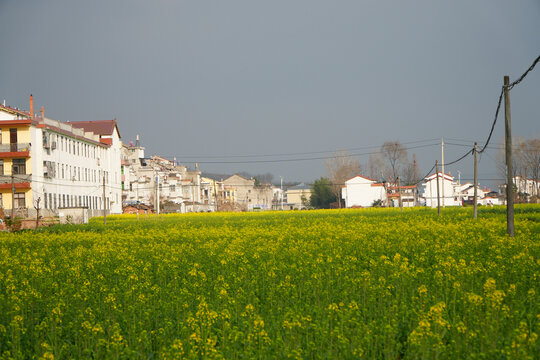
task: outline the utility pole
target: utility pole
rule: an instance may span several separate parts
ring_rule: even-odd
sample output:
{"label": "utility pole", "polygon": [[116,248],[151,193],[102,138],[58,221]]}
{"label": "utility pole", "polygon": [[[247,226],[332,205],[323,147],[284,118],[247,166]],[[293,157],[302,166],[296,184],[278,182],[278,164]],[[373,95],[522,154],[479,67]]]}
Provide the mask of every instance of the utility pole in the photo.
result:
{"label": "utility pole", "polygon": [[[441,212],[440,207],[440,203],[439,186],[439,177],[438,164],[438,160],[436,160],[436,173],[437,191],[437,202],[438,212],[438,216],[440,216]],[[444,184],[443,185],[444,187]]]}
{"label": "utility pole", "polygon": [[[443,180],[444,180],[445,169],[444,152],[444,139],[441,139],[441,151],[442,157],[441,162],[442,160],[441,168],[442,166]],[[443,181],[442,192],[443,208],[445,208],[445,190],[444,183]]]}
{"label": "utility pole", "polygon": [[403,204],[401,194],[401,181],[399,175],[398,178],[398,187],[399,201],[401,212],[403,212]]}
{"label": "utility pole", "polygon": [[136,189],[137,207],[137,220],[139,220],[140,213],[140,209],[139,192],[139,180],[137,177]]}
{"label": "utility pole", "polygon": [[477,190],[478,186],[477,171],[477,144],[475,141],[474,148],[474,219],[477,219]]}
{"label": "utility pole", "polygon": [[156,202],[155,200],[156,206],[156,213],[159,217],[160,210],[159,197],[159,175],[157,175],[155,179],[156,185]]}
{"label": "utility pole", "polygon": [[214,194],[215,210],[217,213],[219,210],[219,203],[218,194],[216,188],[216,180],[214,180]]}
{"label": "utility pole", "polygon": [[11,180],[12,200],[11,217],[12,222],[14,219],[15,201],[15,193],[14,174],[14,167],[12,163],[11,176]]}
{"label": "utility pole", "polygon": [[283,178],[284,177],[280,176],[281,183],[280,187],[281,191],[280,190],[281,202],[281,211],[285,210],[284,209],[284,207],[283,200],[284,202],[283,189]]}
{"label": "utility pole", "polygon": [[458,190],[459,206],[462,206],[462,193],[460,177],[461,175],[461,173],[458,169]]}
{"label": "utility pole", "polygon": [[504,92],[505,114],[505,139],[507,174],[507,182],[506,186],[507,196],[507,232],[509,236],[514,237],[514,191],[513,186],[512,151],[511,123],[510,106],[510,96],[508,87],[509,85],[509,76],[504,76]]}
{"label": "utility pole", "polygon": [[106,182],[105,176],[105,172],[103,175],[103,208],[104,226],[106,223],[106,193],[105,180]]}

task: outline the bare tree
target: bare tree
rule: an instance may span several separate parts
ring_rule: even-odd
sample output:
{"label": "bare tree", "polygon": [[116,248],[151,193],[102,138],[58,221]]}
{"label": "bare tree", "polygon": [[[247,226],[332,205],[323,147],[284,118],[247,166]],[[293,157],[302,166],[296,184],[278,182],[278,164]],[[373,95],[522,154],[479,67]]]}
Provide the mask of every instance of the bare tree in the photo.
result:
{"label": "bare tree", "polygon": [[391,182],[396,183],[398,177],[400,173],[400,169],[407,164],[407,150],[400,142],[396,141],[388,141],[383,144],[381,148],[381,152],[383,157],[386,161],[389,166],[389,174]]}
{"label": "bare tree", "polygon": [[[540,139],[532,139],[526,140],[520,137],[517,137],[512,140],[513,144],[512,168],[513,172],[512,176],[514,180],[520,182],[514,184],[518,189],[517,197],[525,200],[522,196],[539,196],[539,190],[538,183],[540,175]],[[495,161],[499,173],[502,178],[506,178],[506,163],[504,143],[501,140],[501,144],[497,153]],[[530,194],[526,192],[527,178],[533,181],[533,187]]]}
{"label": "bare tree", "polygon": [[384,160],[380,154],[370,154],[368,162],[369,177],[373,179],[379,179],[387,177],[388,173],[388,168],[384,165]]}
{"label": "bare tree", "polygon": [[521,161],[523,162],[523,166],[526,170],[527,176],[532,180],[533,184],[532,193],[529,195],[537,197],[539,196],[540,157],[540,139],[529,139],[520,144]]}
{"label": "bare tree", "polygon": [[359,173],[361,169],[361,165],[359,161],[352,158],[347,152],[341,151],[334,153],[334,157],[326,161],[326,166],[330,174],[331,188],[337,199],[339,208],[342,208],[341,199],[341,191],[345,181],[349,178]]}
{"label": "bare tree", "polygon": [[420,179],[420,172],[419,167],[417,163],[416,156],[416,154],[413,154],[412,161],[410,162],[404,167],[402,177],[402,184],[407,185],[412,185],[417,183]]}

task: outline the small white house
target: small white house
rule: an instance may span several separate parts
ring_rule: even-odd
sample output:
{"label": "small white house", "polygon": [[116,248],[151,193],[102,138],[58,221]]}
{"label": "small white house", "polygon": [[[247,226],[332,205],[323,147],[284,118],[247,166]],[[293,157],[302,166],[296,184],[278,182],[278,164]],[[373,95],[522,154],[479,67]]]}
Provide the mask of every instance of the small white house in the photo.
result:
{"label": "small white house", "polygon": [[[438,198],[439,196],[441,206],[459,206],[460,203],[458,198],[455,193],[455,189],[456,185],[453,176],[439,172],[425,177],[424,187],[422,196],[425,200],[427,206],[434,208],[438,206]],[[437,189],[437,180],[439,184]]]}
{"label": "small white house", "polygon": [[375,201],[380,200],[383,202],[387,202],[386,191],[384,185],[374,180],[361,175],[356,175],[356,176],[345,181],[345,185],[342,189],[342,197],[345,202],[345,207],[349,208],[352,207],[371,207]]}
{"label": "small white house", "polygon": [[504,202],[503,202],[502,198],[495,195],[486,194],[486,195],[478,200],[478,204],[484,205],[486,206],[499,205],[503,205]]}

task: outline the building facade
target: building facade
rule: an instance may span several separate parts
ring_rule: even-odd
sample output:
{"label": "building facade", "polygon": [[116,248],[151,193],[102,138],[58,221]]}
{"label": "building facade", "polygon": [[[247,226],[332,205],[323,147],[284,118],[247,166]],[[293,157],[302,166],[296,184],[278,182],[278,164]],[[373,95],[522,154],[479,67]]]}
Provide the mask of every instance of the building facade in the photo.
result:
{"label": "building facade", "polygon": [[386,189],[383,183],[378,183],[377,181],[361,175],[357,175],[345,181],[345,185],[342,189],[342,197],[345,202],[345,207],[351,208],[352,207],[371,207],[375,202],[380,201],[382,205],[387,203],[387,194]]}
{"label": "building facade", "polygon": [[40,116],[32,116],[27,112],[0,105],[0,188],[1,204],[5,212],[14,208],[15,216],[28,216],[35,211],[35,207],[40,207],[42,215],[59,216],[64,208],[82,207],[95,211],[106,209],[110,213],[121,213],[120,158],[120,136],[115,120],[105,121],[112,130],[109,134],[96,133],[86,127],[87,124],[61,122],[57,120],[45,118],[43,108]]}
{"label": "building facade", "polygon": [[124,206],[142,204],[150,207],[159,212],[189,212],[212,211],[212,207],[202,202],[201,183],[201,173],[198,169],[189,170],[184,166],[176,164],[176,160],[171,160],[158,156],[153,156],[145,159],[144,152],[144,147],[140,147],[138,139],[135,145],[123,145],[121,161],[122,185],[123,192],[122,197]]}

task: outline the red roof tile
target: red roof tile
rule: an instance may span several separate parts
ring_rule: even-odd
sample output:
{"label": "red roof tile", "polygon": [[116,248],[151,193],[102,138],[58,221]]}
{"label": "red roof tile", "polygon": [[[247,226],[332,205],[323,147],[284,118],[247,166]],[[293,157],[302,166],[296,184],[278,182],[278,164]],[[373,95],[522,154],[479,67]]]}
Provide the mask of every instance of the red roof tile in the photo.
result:
{"label": "red roof tile", "polygon": [[101,136],[108,136],[113,134],[115,127],[120,137],[120,134],[118,129],[116,120],[101,120],[99,121],[86,121],[66,122],[76,128],[81,128],[85,131],[90,131]]}
{"label": "red roof tile", "polygon": [[0,109],[5,111],[6,112],[16,115],[22,115],[22,116],[30,118],[30,116],[29,112],[28,112],[10,107],[8,106],[0,105]]}

